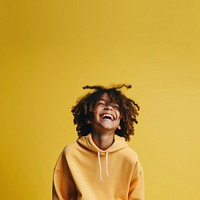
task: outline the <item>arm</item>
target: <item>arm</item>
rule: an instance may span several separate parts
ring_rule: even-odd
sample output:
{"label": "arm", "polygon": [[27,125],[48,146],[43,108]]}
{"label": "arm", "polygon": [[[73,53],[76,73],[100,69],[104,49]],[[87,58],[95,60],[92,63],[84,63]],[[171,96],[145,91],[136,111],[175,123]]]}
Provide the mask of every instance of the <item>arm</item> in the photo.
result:
{"label": "arm", "polygon": [[74,181],[67,163],[65,154],[63,153],[62,153],[59,158],[55,167],[53,175],[53,183],[52,196],[52,200],[73,200],[77,199],[77,192]]}
{"label": "arm", "polygon": [[129,191],[129,198],[127,199],[132,200],[144,200],[144,176],[143,169],[141,165],[138,160],[133,170],[132,180],[131,181]]}

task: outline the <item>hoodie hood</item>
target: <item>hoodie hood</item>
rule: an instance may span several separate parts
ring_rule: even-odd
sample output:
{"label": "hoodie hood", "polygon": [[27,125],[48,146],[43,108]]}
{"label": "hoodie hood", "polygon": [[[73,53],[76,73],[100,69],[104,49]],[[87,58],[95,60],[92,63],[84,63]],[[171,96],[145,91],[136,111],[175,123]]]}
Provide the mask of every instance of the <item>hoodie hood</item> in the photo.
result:
{"label": "hoodie hood", "polygon": [[96,152],[100,152],[103,156],[104,154],[105,156],[106,152],[112,153],[120,150],[128,146],[128,145],[125,141],[124,137],[121,137],[117,135],[114,135],[114,141],[113,143],[108,149],[104,150],[98,148],[94,142],[92,138],[92,135],[90,134],[86,135],[88,136],[83,136],[78,139],[77,142],[83,147],[89,150],[98,153]]}
{"label": "hoodie hood", "polygon": [[127,143],[126,143],[124,138],[122,137],[117,136],[119,135],[114,135],[114,141],[112,145],[107,149],[105,150],[99,149],[93,141],[92,136],[91,134],[86,135],[88,136],[83,136],[77,140],[77,144],[78,143],[84,148],[97,154],[98,161],[99,167],[99,178],[102,182],[103,180],[103,176],[102,167],[101,156],[105,156],[106,164],[105,169],[106,177],[109,178],[109,164],[108,155],[109,153],[113,153],[118,151],[124,148],[128,147]]}

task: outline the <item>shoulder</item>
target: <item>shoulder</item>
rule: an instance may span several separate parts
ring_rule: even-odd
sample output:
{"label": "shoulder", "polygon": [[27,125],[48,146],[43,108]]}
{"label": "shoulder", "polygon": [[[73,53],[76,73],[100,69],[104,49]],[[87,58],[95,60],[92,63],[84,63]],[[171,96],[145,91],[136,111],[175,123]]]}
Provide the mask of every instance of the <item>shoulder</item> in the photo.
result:
{"label": "shoulder", "polygon": [[58,167],[60,164],[61,163],[66,163],[68,160],[68,158],[72,157],[74,152],[76,152],[77,146],[76,142],[72,142],[74,143],[67,144],[63,149],[60,154],[58,158],[57,162],[56,166],[57,164],[57,168],[61,168],[59,167]]}
{"label": "shoulder", "polygon": [[79,146],[77,142],[73,142],[73,143],[68,144],[64,147],[63,152],[63,154],[70,154],[79,149]]}
{"label": "shoulder", "polygon": [[129,146],[128,146],[121,151],[121,152],[123,155],[123,156],[127,162],[132,163],[132,165],[134,165],[138,163],[139,163],[139,157],[136,151]]}
{"label": "shoulder", "polygon": [[124,153],[125,153],[129,156],[134,157],[132,158],[138,159],[138,155],[136,151],[132,148],[130,146],[126,146],[128,147],[124,148]]}
{"label": "shoulder", "polygon": [[137,168],[137,170],[142,171],[143,169],[143,168],[138,155],[137,153],[133,148],[129,147],[128,146],[127,151],[130,153],[128,154],[127,152],[128,156],[129,154],[132,161],[133,163],[134,161],[134,168]]}

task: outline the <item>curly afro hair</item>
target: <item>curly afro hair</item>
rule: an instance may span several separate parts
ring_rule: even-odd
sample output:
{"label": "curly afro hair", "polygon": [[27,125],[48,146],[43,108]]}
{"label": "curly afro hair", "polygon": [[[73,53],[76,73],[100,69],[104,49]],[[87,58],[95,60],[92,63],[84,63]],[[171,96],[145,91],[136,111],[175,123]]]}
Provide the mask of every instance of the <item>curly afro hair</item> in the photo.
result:
{"label": "curly afro hair", "polygon": [[120,124],[121,128],[120,130],[116,129],[115,133],[119,136],[124,137],[126,141],[130,141],[130,135],[134,135],[134,124],[138,122],[136,118],[138,114],[139,108],[140,110],[139,105],[135,103],[132,99],[127,98],[120,90],[123,87],[130,88],[133,86],[129,85],[122,84],[120,85],[114,86],[110,88],[106,88],[102,86],[86,86],[82,88],[85,89],[90,89],[95,90],[91,93],[89,93],[78,100],[75,106],[72,107],[71,111],[74,117],[73,121],[76,126],[77,124],[76,128],[79,137],[88,135],[88,134],[92,132],[92,127],[90,123],[87,123],[92,119],[93,115],[93,111],[96,104],[96,103],[104,93],[107,93],[111,101],[111,102],[116,103],[119,105],[119,109],[121,116]]}

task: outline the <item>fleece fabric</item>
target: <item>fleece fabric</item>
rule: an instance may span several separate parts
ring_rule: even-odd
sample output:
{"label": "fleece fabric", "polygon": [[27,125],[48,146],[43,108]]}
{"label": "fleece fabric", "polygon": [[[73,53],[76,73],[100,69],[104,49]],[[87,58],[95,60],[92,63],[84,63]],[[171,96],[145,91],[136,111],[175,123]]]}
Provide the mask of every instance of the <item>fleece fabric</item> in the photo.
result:
{"label": "fleece fabric", "polygon": [[123,137],[115,136],[114,143],[106,150],[102,150],[97,147],[93,141],[91,134],[78,139],[76,142],[66,146],[59,157],[54,170],[53,179],[53,200],[144,200],[144,184],[143,169],[134,150],[128,146]]}

